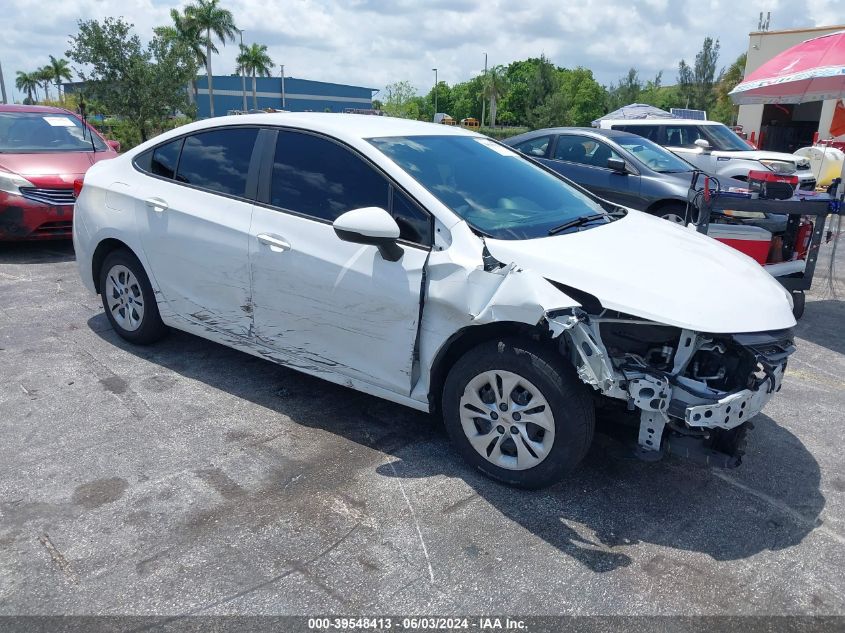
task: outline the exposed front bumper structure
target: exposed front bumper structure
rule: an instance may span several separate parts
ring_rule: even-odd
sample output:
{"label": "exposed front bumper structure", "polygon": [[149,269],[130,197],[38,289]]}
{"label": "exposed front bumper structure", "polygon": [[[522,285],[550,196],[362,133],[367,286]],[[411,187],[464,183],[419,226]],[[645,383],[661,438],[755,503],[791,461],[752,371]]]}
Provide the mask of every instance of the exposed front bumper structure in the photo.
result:
{"label": "exposed front bumper structure", "polygon": [[74,210],[73,204],[51,204],[31,199],[23,196],[0,192],[0,241],[59,239],[70,239],[72,232],[72,222]]}
{"label": "exposed front bumper structure", "polygon": [[[734,433],[761,411],[770,398],[780,389],[788,357],[794,351],[790,331],[782,331],[732,335],[710,335],[665,326],[624,316],[592,316],[576,310],[567,314],[547,316],[552,335],[559,338],[562,350],[573,362],[582,380],[607,397],[626,401],[630,410],[640,409],[639,451],[657,454],[670,443],[665,440],[666,430],[685,441],[673,443],[690,453],[692,440],[706,446],[724,434]],[[602,338],[602,327],[621,328],[633,342],[638,327],[649,328],[644,338],[666,339],[646,350],[626,351],[618,346],[627,340],[619,336],[615,347]],[[739,456],[734,456],[733,465],[739,464]],[[640,348],[649,344],[636,341]]]}

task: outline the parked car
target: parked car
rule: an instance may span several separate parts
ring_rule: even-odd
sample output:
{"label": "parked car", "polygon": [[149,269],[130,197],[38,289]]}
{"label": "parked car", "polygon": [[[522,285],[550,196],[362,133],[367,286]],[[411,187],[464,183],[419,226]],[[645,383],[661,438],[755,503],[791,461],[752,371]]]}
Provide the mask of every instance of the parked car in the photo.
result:
{"label": "parked car", "polygon": [[0,241],[70,238],[73,213],[73,182],[95,162],[116,157],[119,144],[104,139],[90,126],[85,126],[78,116],[64,109],[44,106],[0,105]]}
{"label": "parked car", "polygon": [[644,119],[640,120],[599,120],[600,128],[624,131],[643,136],[654,142],[667,148],[705,172],[713,174],[720,178],[725,177],[746,181],[750,170],[769,169],[777,173],[798,176],[798,189],[813,191],[816,186],[816,180],[807,158],[785,153],[756,150],[723,123],[688,119]]}
{"label": "parked car", "polygon": [[439,411],[460,453],[483,473],[510,484],[536,488],[558,480],[584,457],[593,437],[595,398],[640,409],[639,445],[654,456],[677,445],[675,437],[700,446],[712,463],[720,449],[734,465],[747,423],[778,389],[791,348],[793,320],[788,293],[751,259],[705,236],[639,212],[622,210],[589,194],[503,144],[462,128],[384,117],[291,113],[220,117],[180,127],[88,170],[77,203],[74,242],[82,282],[101,297],[107,318],[120,337],[141,345],[159,340],[170,326],[421,411]]}
{"label": "parked car", "polygon": [[[604,199],[628,207],[643,211],[680,224],[684,223],[688,193],[695,167],[673,153],[641,136],[632,133],[613,130],[585,128],[550,128],[530,132],[506,139],[505,143],[538,160],[552,169]],[[760,226],[774,233],[781,233],[786,229],[786,215],[760,212],[730,218],[731,222]],[[747,191],[747,185],[741,181],[723,177],[719,182],[722,189]]]}

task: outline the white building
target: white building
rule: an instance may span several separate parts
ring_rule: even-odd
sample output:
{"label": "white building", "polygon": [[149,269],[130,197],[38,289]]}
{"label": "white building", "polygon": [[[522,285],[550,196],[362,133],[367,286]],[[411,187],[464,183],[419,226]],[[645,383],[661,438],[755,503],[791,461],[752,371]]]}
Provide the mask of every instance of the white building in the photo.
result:
{"label": "white building", "polygon": [[[821,139],[830,138],[829,130],[837,100],[829,100],[792,105],[740,105],[737,123],[750,138],[752,134],[761,149],[790,152],[812,144],[814,134],[818,132]],[[834,32],[845,30],[845,25],[787,30],[754,32],[750,33],[745,74],[747,76],[776,55],[791,47],[809,39]],[[762,144],[759,139],[762,131]]]}

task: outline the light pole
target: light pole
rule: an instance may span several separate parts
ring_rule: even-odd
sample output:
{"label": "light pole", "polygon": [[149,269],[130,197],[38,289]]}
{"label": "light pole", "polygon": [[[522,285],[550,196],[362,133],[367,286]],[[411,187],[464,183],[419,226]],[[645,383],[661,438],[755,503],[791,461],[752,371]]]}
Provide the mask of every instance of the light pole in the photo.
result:
{"label": "light pole", "polygon": [[280,65],[281,73],[281,83],[282,105],[282,110],[286,109],[285,81],[285,77],[284,64]]}
{"label": "light pole", "polygon": [[487,54],[485,51],[484,56],[485,60],[484,65],[484,76],[483,74],[484,79],[482,83],[482,109],[481,126],[483,128],[486,114],[486,101],[484,96],[483,91],[484,80],[486,80],[487,68]]}
{"label": "light pole", "polygon": [[437,90],[438,81],[437,68],[433,68],[435,76],[434,89],[434,118],[436,121],[437,111],[438,109]]}
{"label": "light pole", "polygon": [[1,103],[6,104],[7,102],[7,97],[4,79],[2,71],[2,66],[0,63],[0,96],[2,99]]}
{"label": "light pole", "polygon": [[[248,108],[247,105],[247,101],[244,70],[243,64],[240,64],[240,71],[242,82],[242,91],[243,107],[243,111],[246,112]],[[239,29],[238,30],[240,37],[240,52],[242,56],[244,52],[243,41],[243,30]]]}

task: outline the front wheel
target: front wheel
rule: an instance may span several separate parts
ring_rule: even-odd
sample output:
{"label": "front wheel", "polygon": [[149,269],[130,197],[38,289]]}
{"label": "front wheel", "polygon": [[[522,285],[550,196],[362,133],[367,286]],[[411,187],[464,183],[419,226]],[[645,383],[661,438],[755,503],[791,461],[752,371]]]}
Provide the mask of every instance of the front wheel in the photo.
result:
{"label": "front wheel", "polygon": [[510,485],[533,489],[545,487],[559,481],[582,460],[592,441],[594,426],[594,410],[592,400],[585,386],[555,350],[530,341],[507,339],[483,344],[466,353],[450,370],[443,391],[442,411],[449,435],[464,458],[486,475]]}
{"label": "front wheel", "polygon": [[100,291],[105,312],[114,330],[124,339],[135,344],[150,344],[162,338],[167,333],[167,328],[161,320],[153,290],[141,263],[133,253],[124,249],[118,249],[107,255],[100,272]]}
{"label": "front wheel", "polygon": [[686,205],[682,203],[666,203],[649,212],[652,213],[651,214],[674,223],[681,225],[685,225]]}

